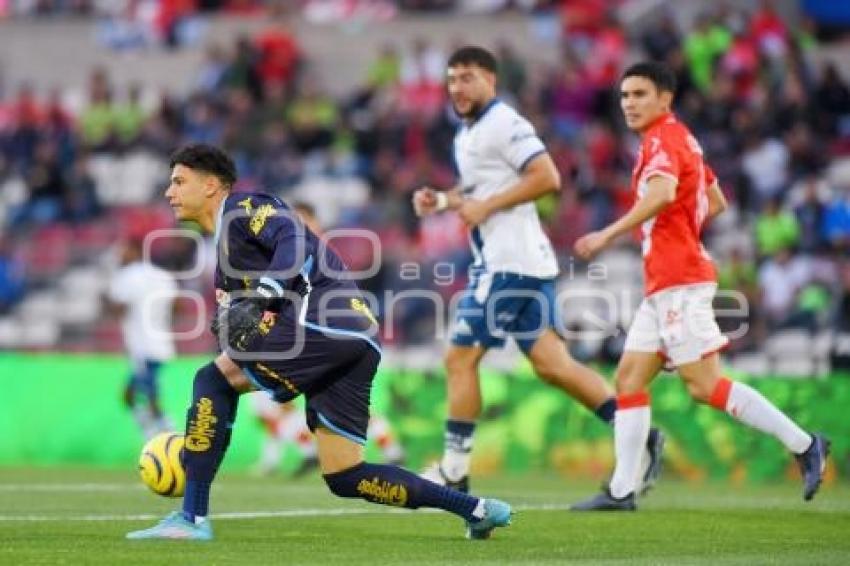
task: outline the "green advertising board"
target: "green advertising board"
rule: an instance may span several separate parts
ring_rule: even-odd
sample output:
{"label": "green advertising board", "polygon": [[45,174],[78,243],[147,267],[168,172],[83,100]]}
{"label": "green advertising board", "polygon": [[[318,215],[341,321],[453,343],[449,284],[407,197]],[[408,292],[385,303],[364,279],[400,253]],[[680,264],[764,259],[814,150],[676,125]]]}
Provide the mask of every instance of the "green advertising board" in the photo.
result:
{"label": "green advertising board", "polygon": [[[0,466],[95,465],[105,467],[133,466],[143,440],[129,411],[122,405],[121,394],[129,369],[126,359],[117,356],[0,354],[0,377],[3,383],[0,405]],[[477,473],[553,469],[568,475],[595,477],[606,475],[613,463],[611,430],[586,409],[536,379],[529,367],[522,365],[509,374],[483,370],[484,413],[476,433],[473,468]],[[714,409],[694,404],[677,378],[663,374],[652,387],[653,422],[667,433],[666,473],[694,480],[730,477],[735,481],[776,479],[796,474],[793,460],[776,440],[748,429]],[[373,392],[373,411],[387,417],[405,449],[409,466],[415,469],[440,456],[446,406],[444,373],[381,367]],[[736,375],[762,392],[807,429],[822,431],[832,438],[834,458],[830,473],[847,476],[850,451],[850,375],[835,375],[822,379],[749,378]],[[181,428],[189,399],[194,372],[210,358],[180,358],[163,366],[160,385],[164,411]],[[252,407],[243,399],[225,469],[247,469],[258,458],[263,428],[252,414]],[[285,452],[282,470],[296,468],[299,457],[294,448]],[[369,447],[368,456],[379,457],[375,447]]]}

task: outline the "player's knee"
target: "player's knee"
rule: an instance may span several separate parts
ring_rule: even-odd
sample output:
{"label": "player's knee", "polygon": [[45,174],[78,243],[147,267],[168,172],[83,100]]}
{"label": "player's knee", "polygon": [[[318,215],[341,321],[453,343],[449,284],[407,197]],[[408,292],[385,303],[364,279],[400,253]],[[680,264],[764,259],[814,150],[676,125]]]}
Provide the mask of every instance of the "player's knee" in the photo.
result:
{"label": "player's knee", "polygon": [[712,395],[713,387],[709,384],[698,381],[691,381],[685,380],[685,385],[690,396],[696,401],[700,403],[708,403]]}
{"label": "player's knee", "polygon": [[456,376],[459,378],[467,376],[475,371],[475,364],[467,355],[450,347],[444,358],[444,364],[451,379]]}

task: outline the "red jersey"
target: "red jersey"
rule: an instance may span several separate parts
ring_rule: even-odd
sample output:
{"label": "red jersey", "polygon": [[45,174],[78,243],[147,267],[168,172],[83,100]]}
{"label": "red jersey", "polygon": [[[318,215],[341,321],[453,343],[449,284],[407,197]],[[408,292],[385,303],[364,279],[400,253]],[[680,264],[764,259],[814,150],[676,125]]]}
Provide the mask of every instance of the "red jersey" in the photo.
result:
{"label": "red jersey", "polygon": [[632,175],[632,189],[640,199],[645,193],[647,180],[658,174],[677,181],[675,200],[669,204],[656,216],[644,222],[641,228],[646,295],[674,286],[716,281],[716,272],[712,261],[700,240],[703,223],[708,213],[709,205],[707,191],[715,179],[714,172],[704,163],[702,149],[691,133],[671,112],[656,120],[644,133],[637,159]]}

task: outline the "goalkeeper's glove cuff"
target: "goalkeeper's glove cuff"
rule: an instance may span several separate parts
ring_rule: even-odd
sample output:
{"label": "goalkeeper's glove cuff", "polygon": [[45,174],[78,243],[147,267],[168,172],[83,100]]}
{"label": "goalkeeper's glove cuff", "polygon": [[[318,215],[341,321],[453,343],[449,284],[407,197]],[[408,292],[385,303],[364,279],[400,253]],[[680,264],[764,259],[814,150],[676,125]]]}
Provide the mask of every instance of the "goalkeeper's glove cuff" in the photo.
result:
{"label": "goalkeeper's glove cuff", "polygon": [[259,280],[256,291],[261,298],[261,305],[264,310],[270,310],[279,299],[283,298],[284,292],[283,287],[275,280],[268,277],[263,277]]}

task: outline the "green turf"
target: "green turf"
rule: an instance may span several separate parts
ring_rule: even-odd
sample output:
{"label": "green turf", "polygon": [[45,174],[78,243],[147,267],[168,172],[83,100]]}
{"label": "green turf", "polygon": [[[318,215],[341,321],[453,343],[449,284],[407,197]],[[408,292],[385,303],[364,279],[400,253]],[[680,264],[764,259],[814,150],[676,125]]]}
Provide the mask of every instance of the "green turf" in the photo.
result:
{"label": "green turf", "polygon": [[[261,518],[221,517],[214,520],[216,540],[210,543],[124,541],[124,532],[153,524],[153,519],[130,519],[137,515],[159,517],[177,506],[179,500],[166,500],[145,492],[133,474],[84,470],[0,470],[0,564],[156,564],[177,565],[254,564],[369,564],[379,566],[423,564],[832,564],[850,564],[850,486],[827,485],[814,503],[802,503],[797,484],[731,487],[724,484],[693,485],[666,481],[632,514],[576,514],[562,507],[593,492],[595,485],[542,474],[480,479],[474,486],[483,493],[497,495],[520,507],[512,527],[497,531],[490,541],[466,541],[460,520],[444,514],[401,511],[332,498],[317,477],[296,481],[224,475],[213,490],[213,513],[265,512],[291,515]],[[316,513],[341,510],[345,514],[329,516]]]}

